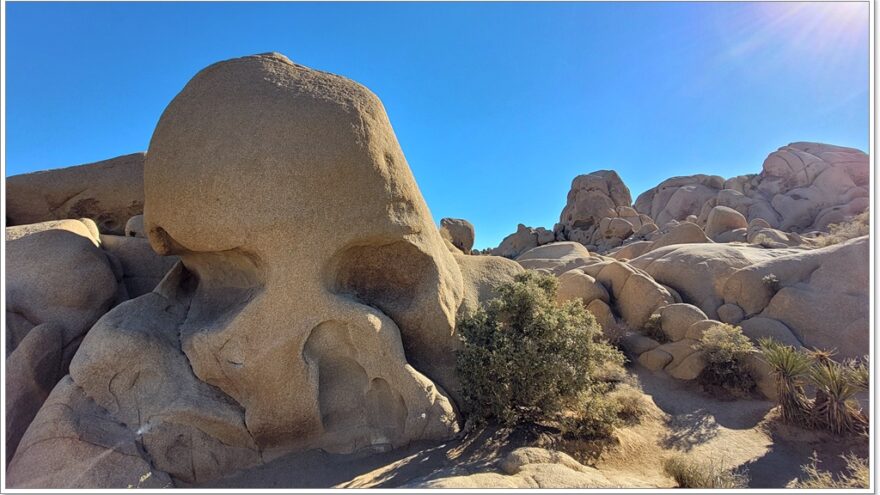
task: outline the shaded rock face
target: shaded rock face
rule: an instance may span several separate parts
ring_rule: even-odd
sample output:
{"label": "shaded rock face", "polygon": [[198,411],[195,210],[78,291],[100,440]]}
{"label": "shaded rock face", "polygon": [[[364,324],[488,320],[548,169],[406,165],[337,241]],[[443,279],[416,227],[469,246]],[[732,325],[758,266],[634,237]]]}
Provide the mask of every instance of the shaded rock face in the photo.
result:
{"label": "shaded rock face", "polygon": [[145,157],[144,153],[136,153],[98,162],[66,168],[26,174],[9,177],[6,183],[6,200],[8,225],[20,225],[71,218],[89,218],[95,221],[101,232],[122,235],[127,221],[131,217],[142,213],[144,202],[143,170]]}
{"label": "shaded rock face", "polygon": [[[114,307],[92,327],[70,366],[70,378],[57,386],[20,443],[28,450],[12,459],[10,479],[17,486],[68,486],[60,477],[42,475],[53,467],[42,459],[70,458],[64,468],[84,470],[93,487],[118,487],[131,471],[143,468],[138,459],[174,480],[196,483],[257,464],[288,451],[318,448],[333,452],[383,451],[415,440],[449,438],[458,428],[451,399],[459,390],[454,375],[455,317],[493,294],[492,287],[522,270],[515,262],[494,257],[458,255],[447,249],[413,178],[379,99],[363,87],[342,77],[305,68],[276,53],[219,62],[196,75],[165,110],[151,140],[146,162],[143,231],[155,252],[181,260],[153,291]],[[118,474],[107,463],[75,460],[86,444],[133,458]],[[141,238],[103,236],[125,265],[125,254],[139,251]],[[94,411],[108,426],[94,429]],[[260,179],[242,182],[243,175]]]}
{"label": "shaded rock face", "polygon": [[797,142],[789,144],[770,154],[764,162],[760,174],[734,177],[725,181],[721,177],[701,175],[671,178],[640,195],[634,206],[638,212],[649,215],[661,226],[671,220],[683,221],[690,215],[698,216],[698,225],[705,227],[711,210],[715,207],[722,206],[737,211],[748,221],[763,219],[770,227],[787,232],[806,232],[815,230],[826,231],[829,224],[843,222],[867,209],[869,165],[868,155],[855,149],[816,143]]}

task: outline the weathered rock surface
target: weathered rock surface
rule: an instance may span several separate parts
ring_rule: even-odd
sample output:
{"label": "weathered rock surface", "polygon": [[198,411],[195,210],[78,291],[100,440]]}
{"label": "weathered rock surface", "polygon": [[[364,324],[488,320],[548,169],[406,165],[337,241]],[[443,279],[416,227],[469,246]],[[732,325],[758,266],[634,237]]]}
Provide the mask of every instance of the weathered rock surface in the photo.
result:
{"label": "weathered rock surface", "polygon": [[5,404],[6,432],[6,464],[10,461],[25,431],[56,384],[65,374],[69,359],[65,360],[64,328],[52,323],[39,324],[31,330],[6,360],[5,386],[6,400]]}
{"label": "weathered rock surface", "polygon": [[470,254],[473,247],[475,236],[474,226],[468,221],[463,219],[447,218],[441,219],[441,234],[445,237],[457,248],[466,254]]}
{"label": "weathered rock surface", "polygon": [[69,230],[51,229],[33,233],[6,243],[6,310],[7,322],[6,333],[7,353],[12,352],[32,328],[43,323],[54,323],[64,328],[64,346],[75,346],[90,326],[116,302],[117,292],[117,278],[106,255],[96,244],[96,240],[86,235],[88,231],[76,233]]}
{"label": "weathered rock surface", "polygon": [[6,486],[24,489],[47,489],[56,488],[79,489],[93,489],[97,487],[120,487],[163,488],[173,486],[168,475],[152,467],[144,457],[135,432],[116,420],[106,411],[85,395],[69,377],[65,377],[55,387],[23,437],[7,470]]}
{"label": "weathered rock surface", "polygon": [[9,225],[19,225],[71,218],[90,218],[95,221],[101,232],[122,235],[127,221],[131,217],[142,213],[144,202],[144,189],[143,174],[145,153],[135,153],[94,163],[65,168],[8,177],[6,183],[6,212]]}
{"label": "weathered rock surface", "polygon": [[101,245],[105,252],[117,260],[122,271],[122,282],[125,288],[128,298],[134,298],[152,291],[170,270],[179,259],[175,256],[160,256],[153,251],[147,239],[135,237],[108,235],[101,235]]}
{"label": "weathered rock surface", "polygon": [[499,246],[491,250],[489,254],[514,259],[531,249],[541,245],[550,243],[554,241],[555,237],[553,233],[541,227],[536,229],[519,224],[516,232],[505,237]]}
{"label": "weathered rock surface", "polygon": [[[797,142],[774,151],[765,160],[760,174],[735,177],[725,181],[719,177],[702,175],[671,178],[640,195],[633,206],[638,212],[649,215],[660,226],[671,220],[686,220],[691,214],[698,217],[697,223],[706,227],[709,212],[716,207],[725,207],[740,213],[746,220],[751,221],[759,218],[767,222],[767,226],[786,232],[806,232],[814,230],[827,230],[829,224],[843,221],[864,211],[867,207],[869,164],[868,156],[859,150],[817,143]],[[706,231],[713,240],[717,234],[714,225]]]}
{"label": "weathered rock surface", "polygon": [[[805,345],[814,347],[837,348],[841,357],[858,357],[865,353],[868,345],[869,241],[867,236],[823,248],[810,250],[765,250],[769,252],[783,252],[785,256],[778,256],[741,268],[724,281],[723,294],[725,301],[739,305],[749,317],[757,315],[781,321]],[[778,280],[778,284],[768,285],[763,279],[771,274]]]}
{"label": "weathered rock surface", "polygon": [[[57,467],[81,471],[82,482],[92,487],[126,487],[131,471],[149,472],[151,466],[185,483],[201,482],[290,451],[318,448],[331,452],[383,451],[417,440],[448,438],[457,431],[456,414],[448,395],[458,393],[454,371],[455,317],[491,295],[493,286],[523,269],[514,262],[494,257],[453,254],[434,225],[379,100],[364,87],[341,77],[304,68],[275,53],[219,62],[196,75],[164,111],[151,141],[145,167],[144,231],[155,252],[181,260],[153,291],[119,305],[94,324],[71,364],[71,378],[57,386],[24,437],[9,469],[13,486],[58,486],[63,478],[44,475]],[[125,269],[126,263],[141,260],[143,244],[138,238],[104,236],[103,243]],[[164,261],[140,264],[150,280],[166,266]],[[50,232],[33,234],[8,244],[34,239]]]}
{"label": "weathered rock surface", "polygon": [[533,489],[612,488],[612,484],[601,472],[594,468],[582,465],[566,454],[535,447],[525,447],[514,450],[499,463],[496,470],[487,470],[474,473],[457,475],[447,472],[439,472],[425,479],[409,483],[404,488],[484,489],[488,488]]}
{"label": "weathered rock surface", "polygon": [[530,249],[517,257],[516,262],[527,269],[546,269],[555,275],[559,275],[574,268],[582,266],[591,260],[599,258],[592,255],[582,244],[574,242],[556,242]]}
{"label": "weathered rock surface", "polygon": [[728,278],[739,269],[766,260],[790,254],[793,250],[776,249],[772,250],[742,245],[720,244],[686,244],[667,246],[647,253],[630,261],[631,265],[648,273],[659,283],[673,288],[680,294],[684,302],[695,305],[711,318],[717,318],[717,310],[725,301],[724,285]]}

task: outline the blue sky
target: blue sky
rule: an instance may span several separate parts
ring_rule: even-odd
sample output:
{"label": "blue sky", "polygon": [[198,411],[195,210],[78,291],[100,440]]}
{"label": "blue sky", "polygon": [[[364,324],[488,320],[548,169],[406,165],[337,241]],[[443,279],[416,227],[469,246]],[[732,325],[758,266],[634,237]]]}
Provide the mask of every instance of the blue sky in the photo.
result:
{"label": "blue sky", "polygon": [[445,216],[467,218],[476,226],[477,247],[495,246],[520,223],[551,228],[557,220],[573,177],[599,169],[616,169],[635,196],[669,176],[708,173],[729,176],[759,172],[766,154],[792,141],[816,141],[868,149],[869,129],[868,3],[384,3],[376,4],[332,3],[7,3],[7,44],[6,175],[85,163],[145,149],[162,109],[198,70],[218,60],[275,50],[302,64],[347,76],[368,86],[383,100],[405,154],[436,221]]}

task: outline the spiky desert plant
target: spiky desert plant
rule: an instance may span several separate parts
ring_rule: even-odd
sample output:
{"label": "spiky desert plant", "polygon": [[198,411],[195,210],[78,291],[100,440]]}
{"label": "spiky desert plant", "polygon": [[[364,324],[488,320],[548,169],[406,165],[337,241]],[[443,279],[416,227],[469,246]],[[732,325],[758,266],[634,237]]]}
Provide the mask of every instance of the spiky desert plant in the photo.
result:
{"label": "spiky desert plant", "polygon": [[830,361],[817,363],[811,367],[808,374],[817,391],[812,408],[812,418],[816,426],[824,428],[836,434],[863,432],[867,425],[866,418],[853,398],[860,389],[860,385],[854,378],[853,368],[844,364]]}
{"label": "spiky desert plant", "polygon": [[869,357],[867,355],[858,360],[854,359],[849,360],[844,363],[849,370],[851,375],[851,381],[863,391],[868,391],[870,387]]}
{"label": "spiky desert plant", "polygon": [[772,369],[776,387],[777,397],[783,420],[788,423],[803,426],[809,426],[811,404],[804,392],[803,383],[813,364],[813,359],[791,346],[781,344],[768,338],[764,338],[759,341],[762,357]]}

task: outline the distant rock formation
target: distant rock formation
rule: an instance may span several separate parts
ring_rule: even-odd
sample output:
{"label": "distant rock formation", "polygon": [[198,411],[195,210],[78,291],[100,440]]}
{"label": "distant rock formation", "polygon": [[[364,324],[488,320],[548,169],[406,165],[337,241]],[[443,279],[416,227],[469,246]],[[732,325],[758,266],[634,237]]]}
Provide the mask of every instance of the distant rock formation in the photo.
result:
{"label": "distant rock formation", "polygon": [[90,218],[95,222],[102,233],[122,235],[128,218],[143,213],[144,199],[143,174],[145,153],[134,153],[98,162],[71,167],[8,177],[6,183],[6,214],[9,226],[29,224],[47,221],[65,219]]}
{"label": "distant rock formation", "polygon": [[696,175],[669,179],[640,195],[636,200],[635,209],[654,218],[659,226],[672,220],[684,221],[689,215],[696,215],[698,224],[705,227],[710,211],[717,206],[724,206],[737,211],[750,221],[760,218],[773,228],[786,232],[826,231],[829,224],[841,222],[866,210],[869,204],[869,156],[855,149],[816,143],[797,142],[789,144],[770,154],[765,160],[760,174],[740,176],[725,180],[717,176]]}

